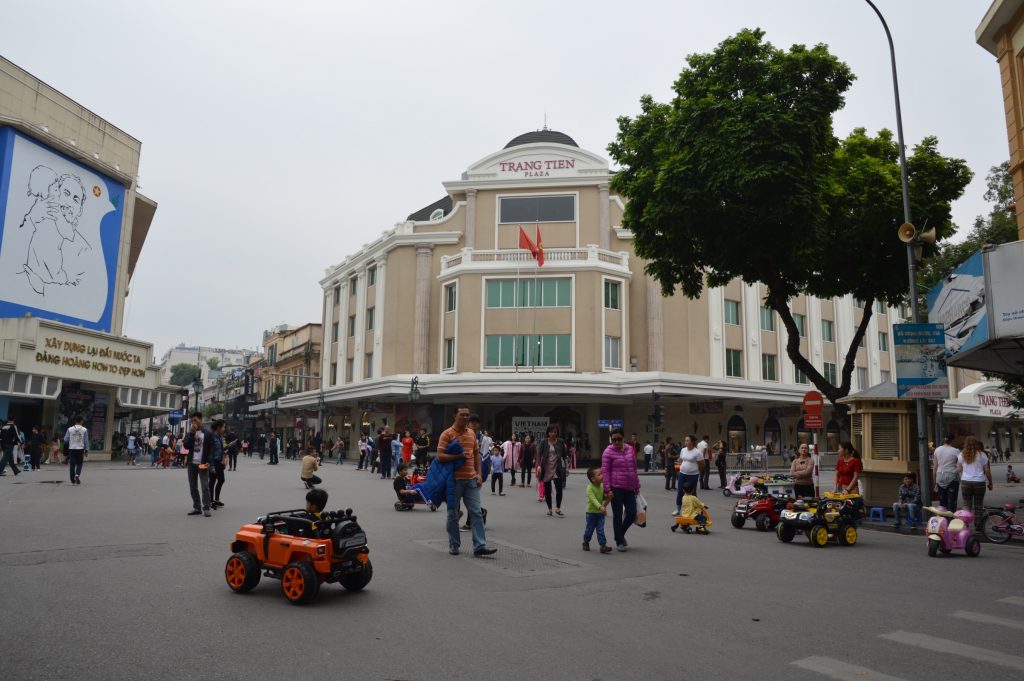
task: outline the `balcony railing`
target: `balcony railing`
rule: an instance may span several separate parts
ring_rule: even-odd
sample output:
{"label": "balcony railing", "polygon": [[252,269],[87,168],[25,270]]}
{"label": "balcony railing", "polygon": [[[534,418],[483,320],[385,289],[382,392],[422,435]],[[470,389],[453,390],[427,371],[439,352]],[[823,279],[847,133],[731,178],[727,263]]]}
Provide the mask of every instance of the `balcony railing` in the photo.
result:
{"label": "balcony railing", "polygon": [[[516,249],[480,250],[470,249],[463,249],[460,253],[441,258],[441,272],[458,267],[474,265],[485,267],[492,265],[520,266],[532,263],[534,259],[528,250]],[[545,262],[569,266],[583,267],[596,264],[604,264],[629,270],[628,253],[603,250],[594,245],[580,248],[544,248]]]}

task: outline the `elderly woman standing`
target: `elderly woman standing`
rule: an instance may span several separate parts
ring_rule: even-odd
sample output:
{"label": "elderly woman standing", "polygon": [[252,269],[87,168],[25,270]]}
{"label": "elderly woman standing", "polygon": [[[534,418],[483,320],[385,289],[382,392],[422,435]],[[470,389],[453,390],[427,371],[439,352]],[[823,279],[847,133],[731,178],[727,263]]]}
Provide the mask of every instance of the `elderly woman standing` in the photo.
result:
{"label": "elderly woman standing", "polygon": [[615,544],[618,551],[626,551],[628,546],[625,537],[626,532],[636,519],[636,496],[641,488],[637,472],[636,453],[632,446],[623,443],[624,436],[621,427],[611,432],[611,444],[603,451],[601,468],[606,494],[611,494],[612,518]]}
{"label": "elderly woman standing", "polygon": [[795,497],[811,498],[815,496],[813,480],[814,465],[813,460],[809,454],[809,447],[805,442],[798,446],[797,456],[790,465],[790,474],[793,478],[793,489]]}

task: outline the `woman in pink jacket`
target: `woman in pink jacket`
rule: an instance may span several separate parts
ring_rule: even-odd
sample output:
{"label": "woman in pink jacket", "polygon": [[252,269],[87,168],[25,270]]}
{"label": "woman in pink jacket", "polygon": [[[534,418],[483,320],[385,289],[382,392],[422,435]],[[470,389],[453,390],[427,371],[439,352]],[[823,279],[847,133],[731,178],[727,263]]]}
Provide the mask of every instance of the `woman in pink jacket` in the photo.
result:
{"label": "woman in pink jacket", "polygon": [[611,444],[603,451],[601,467],[606,495],[611,493],[612,518],[615,545],[618,551],[626,551],[628,546],[625,537],[626,532],[636,519],[636,497],[640,488],[639,477],[637,473],[636,454],[633,448],[623,442],[624,438],[623,429],[617,428],[611,432]]}

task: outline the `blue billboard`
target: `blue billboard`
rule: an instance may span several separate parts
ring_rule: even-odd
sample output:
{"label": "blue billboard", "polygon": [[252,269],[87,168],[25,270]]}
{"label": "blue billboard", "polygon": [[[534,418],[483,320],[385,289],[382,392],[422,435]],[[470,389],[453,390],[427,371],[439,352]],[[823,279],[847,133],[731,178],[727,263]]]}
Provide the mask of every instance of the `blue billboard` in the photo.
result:
{"label": "blue billboard", "polygon": [[122,184],[8,127],[0,127],[0,293],[0,317],[20,317],[26,314],[106,332],[111,332],[118,258],[126,192]]}
{"label": "blue billboard", "polygon": [[988,341],[990,336],[986,302],[986,293],[983,253],[979,251],[964,262],[927,293],[928,317],[929,322],[943,325],[945,332],[945,345],[949,359],[963,354]]}

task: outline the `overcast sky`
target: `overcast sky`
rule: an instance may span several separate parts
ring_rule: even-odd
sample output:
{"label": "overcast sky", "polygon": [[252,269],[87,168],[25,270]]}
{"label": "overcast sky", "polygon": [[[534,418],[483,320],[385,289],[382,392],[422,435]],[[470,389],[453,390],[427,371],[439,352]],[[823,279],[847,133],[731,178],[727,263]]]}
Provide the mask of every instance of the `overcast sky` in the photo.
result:
{"label": "overcast sky", "polygon": [[[835,125],[840,136],[856,126],[896,128],[887,48],[880,22],[863,0],[641,0],[479,1],[221,0],[133,1],[4,0],[0,16],[0,54],[142,141],[140,191],[160,204],[132,283],[126,310],[125,334],[154,343],[157,357],[177,342],[228,347],[258,347],[262,330],[276,324],[320,321],[323,271],[413,212],[445,195],[441,185],[521,133],[547,125],[571,135],[581,147],[604,155],[616,132],[616,116],[636,114],[641,94],[665,101],[688,53],[711,51],[719,41],[745,27],[761,27],[776,46],[824,43],[858,75]],[[942,153],[966,159],[977,177],[954,208],[954,219],[966,232],[976,215],[985,212],[984,175],[1008,156],[997,63],[973,38],[990,0],[878,0],[895,38],[907,145],[935,133]]]}

